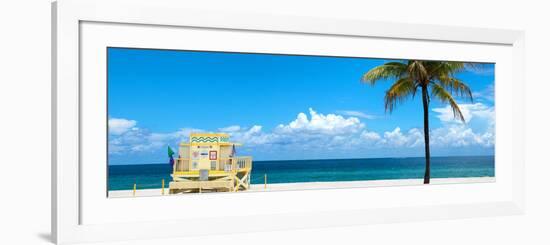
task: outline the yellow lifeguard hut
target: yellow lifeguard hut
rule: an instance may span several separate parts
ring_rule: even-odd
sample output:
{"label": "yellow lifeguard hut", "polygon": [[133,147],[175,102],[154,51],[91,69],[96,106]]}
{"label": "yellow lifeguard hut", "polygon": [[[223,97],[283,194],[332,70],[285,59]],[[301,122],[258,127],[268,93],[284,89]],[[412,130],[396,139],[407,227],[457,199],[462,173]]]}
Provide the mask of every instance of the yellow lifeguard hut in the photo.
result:
{"label": "yellow lifeguard hut", "polygon": [[179,156],[175,161],[173,167],[172,180],[169,185],[170,194],[182,192],[224,191],[233,191],[248,190],[250,186],[250,178],[252,167],[252,157],[237,157],[235,147],[241,144],[229,142],[229,135],[224,133],[191,133],[188,143],[180,143],[178,152]]}

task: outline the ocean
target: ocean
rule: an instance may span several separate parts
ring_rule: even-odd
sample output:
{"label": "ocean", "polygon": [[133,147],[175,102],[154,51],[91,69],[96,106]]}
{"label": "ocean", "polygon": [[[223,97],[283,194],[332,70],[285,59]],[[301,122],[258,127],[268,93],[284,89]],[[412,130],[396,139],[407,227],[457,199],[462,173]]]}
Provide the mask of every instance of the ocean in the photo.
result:
{"label": "ocean", "polygon": [[[422,156],[412,158],[384,158],[350,159],[297,160],[275,161],[254,161],[251,179],[251,184],[264,184],[264,174],[267,174],[268,184],[280,183],[313,182],[353,181],[368,180],[411,179],[419,179],[424,177],[425,160]],[[132,189],[135,182],[138,189],[161,188],[163,178],[166,183],[166,188],[171,180],[171,166],[167,163],[164,164],[116,165],[108,165],[108,190],[127,190]],[[458,156],[454,157],[431,157],[431,178],[486,177],[494,177],[495,171],[494,156]]]}

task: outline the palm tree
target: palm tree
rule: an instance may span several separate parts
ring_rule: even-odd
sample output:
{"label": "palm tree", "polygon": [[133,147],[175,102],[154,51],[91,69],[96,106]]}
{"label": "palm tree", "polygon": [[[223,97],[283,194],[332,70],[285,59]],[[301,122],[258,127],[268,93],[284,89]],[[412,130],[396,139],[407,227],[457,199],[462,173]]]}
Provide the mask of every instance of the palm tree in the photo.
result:
{"label": "palm tree", "polygon": [[409,61],[398,61],[388,62],[384,64],[373,68],[363,75],[362,82],[374,86],[378,80],[394,80],[393,84],[386,92],[384,100],[385,102],[385,111],[390,114],[399,103],[403,102],[409,98],[413,98],[419,89],[421,93],[423,105],[424,129],[425,157],[426,164],[425,167],[424,184],[429,184],[430,180],[430,151],[429,128],[429,109],[430,97],[438,98],[442,103],[448,103],[452,109],[455,119],[459,119],[464,122],[464,117],[458,105],[453,96],[466,97],[473,102],[472,93],[468,85],[456,78],[455,74],[464,70],[469,66],[475,66],[471,63],[442,61],[407,60]]}

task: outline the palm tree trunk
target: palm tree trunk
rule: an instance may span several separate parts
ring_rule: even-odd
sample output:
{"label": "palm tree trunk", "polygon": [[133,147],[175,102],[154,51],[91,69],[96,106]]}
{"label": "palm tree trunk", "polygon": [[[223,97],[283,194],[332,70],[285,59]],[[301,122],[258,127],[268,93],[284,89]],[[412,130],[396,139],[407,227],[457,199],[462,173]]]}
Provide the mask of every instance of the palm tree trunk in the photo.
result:
{"label": "palm tree trunk", "polygon": [[422,88],[423,111],[424,113],[424,130],[425,152],[425,157],[426,163],[425,167],[424,184],[429,184],[430,182],[430,152],[429,131],[429,120],[428,116],[429,110],[428,106],[429,102],[428,96],[427,87],[425,84]]}

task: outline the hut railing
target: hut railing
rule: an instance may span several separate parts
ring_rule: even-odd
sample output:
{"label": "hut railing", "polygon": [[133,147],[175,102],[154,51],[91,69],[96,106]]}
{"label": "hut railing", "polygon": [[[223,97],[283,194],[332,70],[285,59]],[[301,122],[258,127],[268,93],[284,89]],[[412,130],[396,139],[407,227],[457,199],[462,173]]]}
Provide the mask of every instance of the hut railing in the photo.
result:
{"label": "hut railing", "polygon": [[252,157],[247,156],[243,156],[243,157],[220,158],[218,164],[218,170],[231,171],[235,171],[243,169],[251,169],[252,167]]}
{"label": "hut railing", "polygon": [[[248,156],[241,156],[243,157],[238,157],[220,158],[217,163],[216,168],[210,170],[226,171],[227,172],[232,171],[236,171],[244,169],[252,169],[252,157]],[[181,172],[190,171],[190,159],[186,158],[176,158],[173,170],[175,172]]]}
{"label": "hut railing", "polygon": [[185,158],[177,158],[176,160],[175,158],[174,171],[174,172],[178,172],[189,171],[190,167],[190,160]]}

